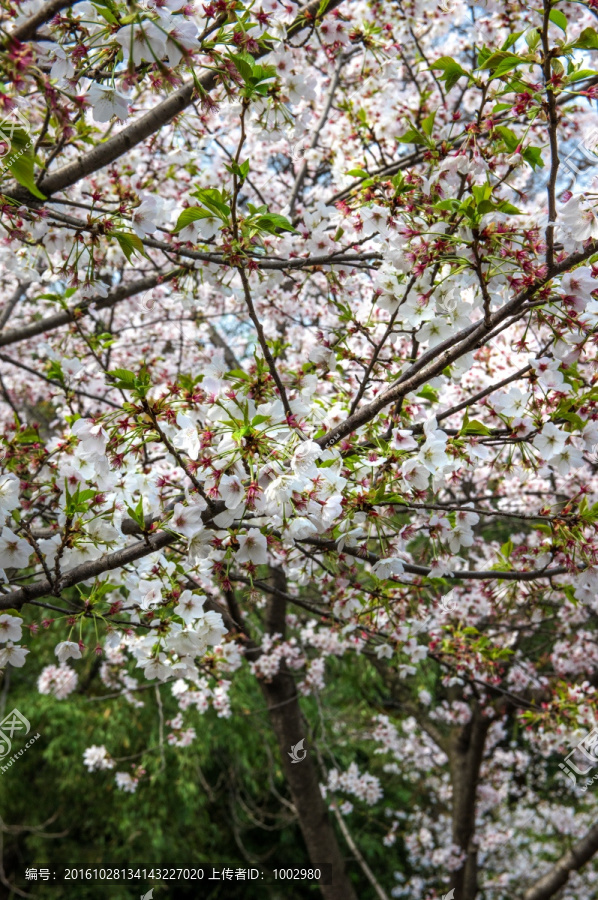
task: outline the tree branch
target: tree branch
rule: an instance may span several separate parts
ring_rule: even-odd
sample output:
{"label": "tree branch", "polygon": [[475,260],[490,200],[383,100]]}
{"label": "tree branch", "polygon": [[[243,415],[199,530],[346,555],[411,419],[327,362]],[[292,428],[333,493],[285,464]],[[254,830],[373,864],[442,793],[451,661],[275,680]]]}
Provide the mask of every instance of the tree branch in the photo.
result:
{"label": "tree branch", "polygon": [[547,900],[566,884],[571,873],[580,869],[591,859],[598,850],[598,823],[592,827],[588,833],[566,852],[547,874],[542,877],[531,887],[527,889],[523,896],[523,900]]}

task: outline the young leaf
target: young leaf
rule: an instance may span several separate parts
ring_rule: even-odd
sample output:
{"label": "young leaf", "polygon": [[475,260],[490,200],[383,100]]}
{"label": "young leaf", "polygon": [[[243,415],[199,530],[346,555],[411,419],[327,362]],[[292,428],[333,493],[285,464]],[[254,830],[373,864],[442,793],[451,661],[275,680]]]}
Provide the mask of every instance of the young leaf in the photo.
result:
{"label": "young leaf", "polygon": [[115,381],[115,386],[127,389],[132,389],[135,384],[136,377],[134,372],[121,368],[107,372],[107,375]]}
{"label": "young leaf", "polygon": [[426,146],[427,142],[423,135],[422,135],[412,127],[403,136],[396,139],[402,143],[411,143],[420,144]]}
{"label": "young leaf", "polygon": [[549,16],[550,21],[566,33],[568,22],[567,18],[560,10],[556,9],[551,9]]}
{"label": "young leaf", "polygon": [[248,60],[240,55],[236,55],[230,54],[230,57],[235,67],[241,76],[241,77],[245,83],[249,82],[253,73],[253,66]]}
{"label": "young leaf", "polygon": [[116,238],[128,262],[132,261],[131,258],[136,252],[143,256],[147,257],[142,241],[135,233],[117,232],[113,232],[114,237]]}
{"label": "young leaf", "polygon": [[511,53],[500,51],[496,51],[489,56],[483,63],[478,66],[479,69],[486,70],[496,71],[499,67],[505,63],[511,63],[514,65],[519,65],[523,60],[518,56]]}
{"label": "young leaf", "polygon": [[512,130],[505,126],[499,125],[494,129],[502,138],[509,153],[513,153],[519,145],[519,140]]}
{"label": "young leaf", "polygon": [[189,207],[180,213],[173,233],[177,233],[192,222],[202,219],[212,217],[213,213],[198,207]]}
{"label": "young leaf", "polygon": [[293,233],[298,233],[292,225],[284,216],[272,213],[268,213],[267,215],[261,216],[257,219],[256,224],[259,229],[275,235],[280,231],[287,231]]}
{"label": "young leaf", "polygon": [[456,84],[460,77],[465,76],[469,79],[469,75],[452,57],[442,57],[430,65],[430,69],[438,69],[442,71],[441,79],[444,79],[448,92]]}
{"label": "young leaf", "polygon": [[598,49],[598,32],[593,27],[586,27],[581,33],[577,40],[572,44],[573,48],[586,49]]}
{"label": "young leaf", "polygon": [[3,122],[3,129],[0,138],[4,139],[8,136],[11,146],[7,161],[3,166],[8,168],[18,183],[24,187],[33,195],[39,199],[46,199],[44,195],[35,184],[34,173],[34,159],[33,140],[27,130],[23,127],[18,126],[9,128]]}
{"label": "young leaf", "polygon": [[435,110],[431,115],[425,118],[422,122],[422,129],[425,134],[429,137],[432,133],[436,112]]}

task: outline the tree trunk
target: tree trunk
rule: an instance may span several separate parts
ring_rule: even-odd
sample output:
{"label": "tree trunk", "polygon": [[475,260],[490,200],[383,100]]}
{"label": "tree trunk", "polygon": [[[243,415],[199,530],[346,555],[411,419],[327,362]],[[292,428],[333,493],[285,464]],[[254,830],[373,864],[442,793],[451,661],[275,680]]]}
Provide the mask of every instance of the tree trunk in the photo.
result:
{"label": "tree trunk", "polygon": [[483,717],[476,704],[472,710],[472,718],[468,724],[454,731],[450,738],[449,749],[450,768],[453,793],[452,811],[453,815],[453,823],[452,834],[454,843],[466,853],[466,859],[462,867],[453,873],[450,886],[456,890],[454,900],[474,900],[478,891],[477,875],[478,873],[477,850],[475,843],[475,812],[477,787],[487,732],[492,720]]}
{"label": "tree trunk", "polygon": [[[288,754],[293,746],[305,737],[298,697],[294,680],[283,662],[278,674],[268,682],[261,681],[260,686],[269,710],[270,720],[279,745],[283,769],[297,813],[300,826],[311,862],[314,868],[323,863],[332,864],[332,885],[321,885],[322,896],[327,900],[357,900],[357,896],[346,871],[344,858],[319,786],[318,770],[308,746],[306,757],[300,762],[293,763]],[[270,634],[278,633],[284,636],[286,631],[286,601],[278,595],[269,597],[266,615],[267,627]],[[282,570],[273,570],[274,585],[278,591],[284,592],[286,585]]]}

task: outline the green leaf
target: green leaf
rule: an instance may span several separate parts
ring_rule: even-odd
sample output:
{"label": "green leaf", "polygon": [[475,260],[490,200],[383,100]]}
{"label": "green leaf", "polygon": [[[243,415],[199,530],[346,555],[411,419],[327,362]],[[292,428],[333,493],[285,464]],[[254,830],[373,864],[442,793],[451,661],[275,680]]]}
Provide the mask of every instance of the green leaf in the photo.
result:
{"label": "green leaf", "polygon": [[421,397],[435,403],[438,401],[438,392],[429,385],[424,385],[424,387],[418,392],[417,396]]}
{"label": "green leaf", "polygon": [[145,527],[145,517],[143,507],[143,497],[140,498],[135,508],[128,505],[126,507],[130,517],[143,530]]}
{"label": "green leaf", "polygon": [[501,554],[508,560],[514,548],[514,543],[510,540],[501,546]]}
{"label": "green leaf", "polygon": [[483,66],[484,62],[488,60],[492,55],[492,51],[485,47],[481,47],[478,52],[478,63],[476,68],[481,69]]}
{"label": "green leaf", "polygon": [[256,218],[255,224],[259,230],[265,231],[272,234],[276,234],[280,231],[287,231],[293,233],[298,233],[292,225],[284,216],[272,213],[267,214]]}
{"label": "green leaf", "polygon": [[64,374],[60,362],[57,360],[52,360],[49,365],[46,374],[48,378],[64,382]]}
{"label": "green leaf", "polygon": [[480,55],[480,63],[478,68],[484,70],[491,70],[493,73],[493,78],[500,78],[508,72],[529,61],[525,58],[514,54],[502,51],[497,51],[484,58]]}
{"label": "green leaf", "polygon": [[100,15],[111,25],[119,24],[118,13],[115,9],[113,4],[107,0],[107,2],[99,2],[99,0],[93,0],[92,4]]}
{"label": "green leaf", "polygon": [[[17,110],[13,118],[5,117],[0,133],[0,137],[10,143],[10,153],[3,165],[4,172],[8,168],[17,182],[28,190],[31,194],[39,199],[46,199],[44,195],[35,184],[34,173],[34,156],[33,139],[24,125],[28,124]],[[22,125],[17,124],[21,118],[24,124]]]}
{"label": "green leaf", "polygon": [[36,430],[28,426],[26,429],[18,433],[14,438],[15,442],[20,443],[28,443],[37,442],[39,439],[39,435]]}
{"label": "green leaf", "polygon": [[549,16],[550,21],[566,33],[568,22],[567,18],[560,10],[556,9],[551,9]]}
{"label": "green leaf", "polygon": [[204,206],[218,215],[222,220],[226,222],[231,212],[229,205],[224,200],[224,195],[218,189],[209,189],[197,188],[192,195],[198,199]]}
{"label": "green leaf", "polygon": [[512,215],[516,215],[521,214],[521,210],[509,202],[505,200],[496,204],[496,209],[501,212]]}
{"label": "green leaf", "polygon": [[230,173],[237,176],[244,181],[246,178],[249,171],[249,160],[247,160],[241,165],[233,161],[229,164],[225,164],[225,169]]}
{"label": "green leaf", "polygon": [[434,208],[443,211],[455,211],[459,209],[460,205],[459,201],[454,198],[450,199],[444,200],[438,202],[434,204]]}
{"label": "green leaf", "polygon": [[478,205],[477,209],[479,214],[483,216],[487,214],[496,210],[497,206],[492,201],[486,200],[482,200]]}
{"label": "green leaf", "polygon": [[431,135],[433,128],[436,112],[435,110],[431,115],[425,118],[422,123],[422,129],[425,134],[429,137]]}
{"label": "green leaf", "polygon": [[523,150],[522,155],[524,159],[528,162],[533,169],[544,167],[544,162],[541,156],[541,149],[536,147],[528,147]]}
{"label": "green leaf", "polygon": [[192,222],[207,218],[213,218],[214,213],[197,207],[190,207],[182,211],[178,218],[174,231],[174,233],[177,233]]}
{"label": "green leaf", "polygon": [[401,137],[397,138],[397,141],[403,143],[413,143],[422,145],[427,146],[427,142],[425,138],[417,131],[413,128],[411,128]]}
{"label": "green leaf", "polygon": [[480,185],[473,185],[471,191],[476,203],[476,204],[480,204],[484,201],[490,200],[492,193],[492,187],[487,183]]}
{"label": "green leaf", "polygon": [[452,87],[456,84],[460,77],[465,76],[469,79],[469,75],[452,57],[442,57],[430,65],[430,69],[439,69],[443,72],[441,79],[445,79],[446,88],[450,91]]}
{"label": "green leaf", "polygon": [[477,420],[468,420],[467,422],[461,430],[461,434],[475,434],[488,435],[492,432],[482,423]]}
{"label": "green leaf", "polygon": [[500,66],[506,63],[510,63],[513,66],[519,65],[523,60],[518,56],[514,54],[502,51],[497,51],[490,54],[478,67],[479,69],[496,71]]}
{"label": "green leaf", "polygon": [[533,526],[535,530],[538,530],[546,534],[550,535],[552,534],[552,530],[549,526],[542,523],[540,523]]}
{"label": "green leaf", "polygon": [[245,83],[249,82],[253,73],[253,58],[247,54],[245,58],[239,54],[229,54],[230,58],[235,66],[241,77]]}
{"label": "green leaf", "polygon": [[523,33],[522,30],[518,32],[514,32],[509,35],[506,40],[503,44],[501,48],[502,51],[506,51],[514,44],[515,44],[518,39]]}
{"label": "green leaf", "polygon": [[593,27],[588,27],[583,30],[577,40],[572,44],[573,48],[586,49],[598,49],[598,32]]}
{"label": "green leaf", "polygon": [[506,59],[500,63],[494,71],[493,76],[495,78],[499,78],[508,72],[516,68],[525,61],[518,58],[512,58],[510,59]]}
{"label": "green leaf", "polygon": [[[269,65],[264,66],[260,65],[254,65],[251,80],[251,84],[256,87],[260,86],[267,90],[268,83],[276,81],[277,74],[276,67]],[[259,91],[263,94],[266,91]]]}
{"label": "green leaf", "polygon": [[117,240],[128,262],[130,262],[133,255],[138,253],[142,256],[147,257],[142,241],[135,233],[117,232],[113,232],[113,235]]}
{"label": "green leaf", "polygon": [[370,175],[362,169],[359,168],[355,168],[350,170],[345,173],[348,176],[353,177],[366,178]]}
{"label": "green leaf", "polygon": [[494,129],[502,138],[509,152],[513,153],[519,145],[519,139],[512,130],[505,126],[499,125]]}
{"label": "green leaf", "polygon": [[587,79],[585,78],[593,77],[597,74],[596,70],[588,69],[582,69],[574,72],[566,78],[567,83],[574,83],[580,80]]}
{"label": "green leaf", "polygon": [[115,386],[126,389],[133,389],[135,385],[136,377],[134,372],[124,369],[118,369],[108,371],[107,375],[115,381]]}

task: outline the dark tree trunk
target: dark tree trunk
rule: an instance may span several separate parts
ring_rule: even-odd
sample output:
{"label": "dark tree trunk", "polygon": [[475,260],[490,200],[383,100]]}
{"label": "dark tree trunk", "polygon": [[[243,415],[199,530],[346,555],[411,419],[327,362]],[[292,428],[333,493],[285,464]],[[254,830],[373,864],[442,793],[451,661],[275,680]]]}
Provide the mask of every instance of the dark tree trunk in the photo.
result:
{"label": "dark tree trunk", "polygon": [[[283,663],[278,674],[269,682],[260,681],[260,686],[269,710],[270,720],[279,746],[283,769],[297,813],[300,826],[311,862],[314,868],[323,863],[332,864],[332,885],[321,885],[322,896],[327,900],[357,900],[357,896],[346,871],[345,861],[325,803],[320,791],[317,767],[308,746],[306,756],[301,762],[293,763],[289,755],[290,748],[306,737],[294,678]],[[269,597],[266,615],[267,630],[271,634],[278,633],[285,636],[286,601],[279,594]],[[283,571],[275,570],[273,574],[274,587],[283,594],[286,587]]]}
{"label": "dark tree trunk", "polygon": [[475,812],[477,787],[487,733],[492,721],[482,716],[478,708],[473,706],[471,722],[451,733],[449,745],[449,755],[453,797],[452,807],[453,815],[453,842],[467,854],[464,865],[452,875],[451,888],[455,889],[455,900],[475,900],[478,890],[478,874],[477,851],[475,843]]}

